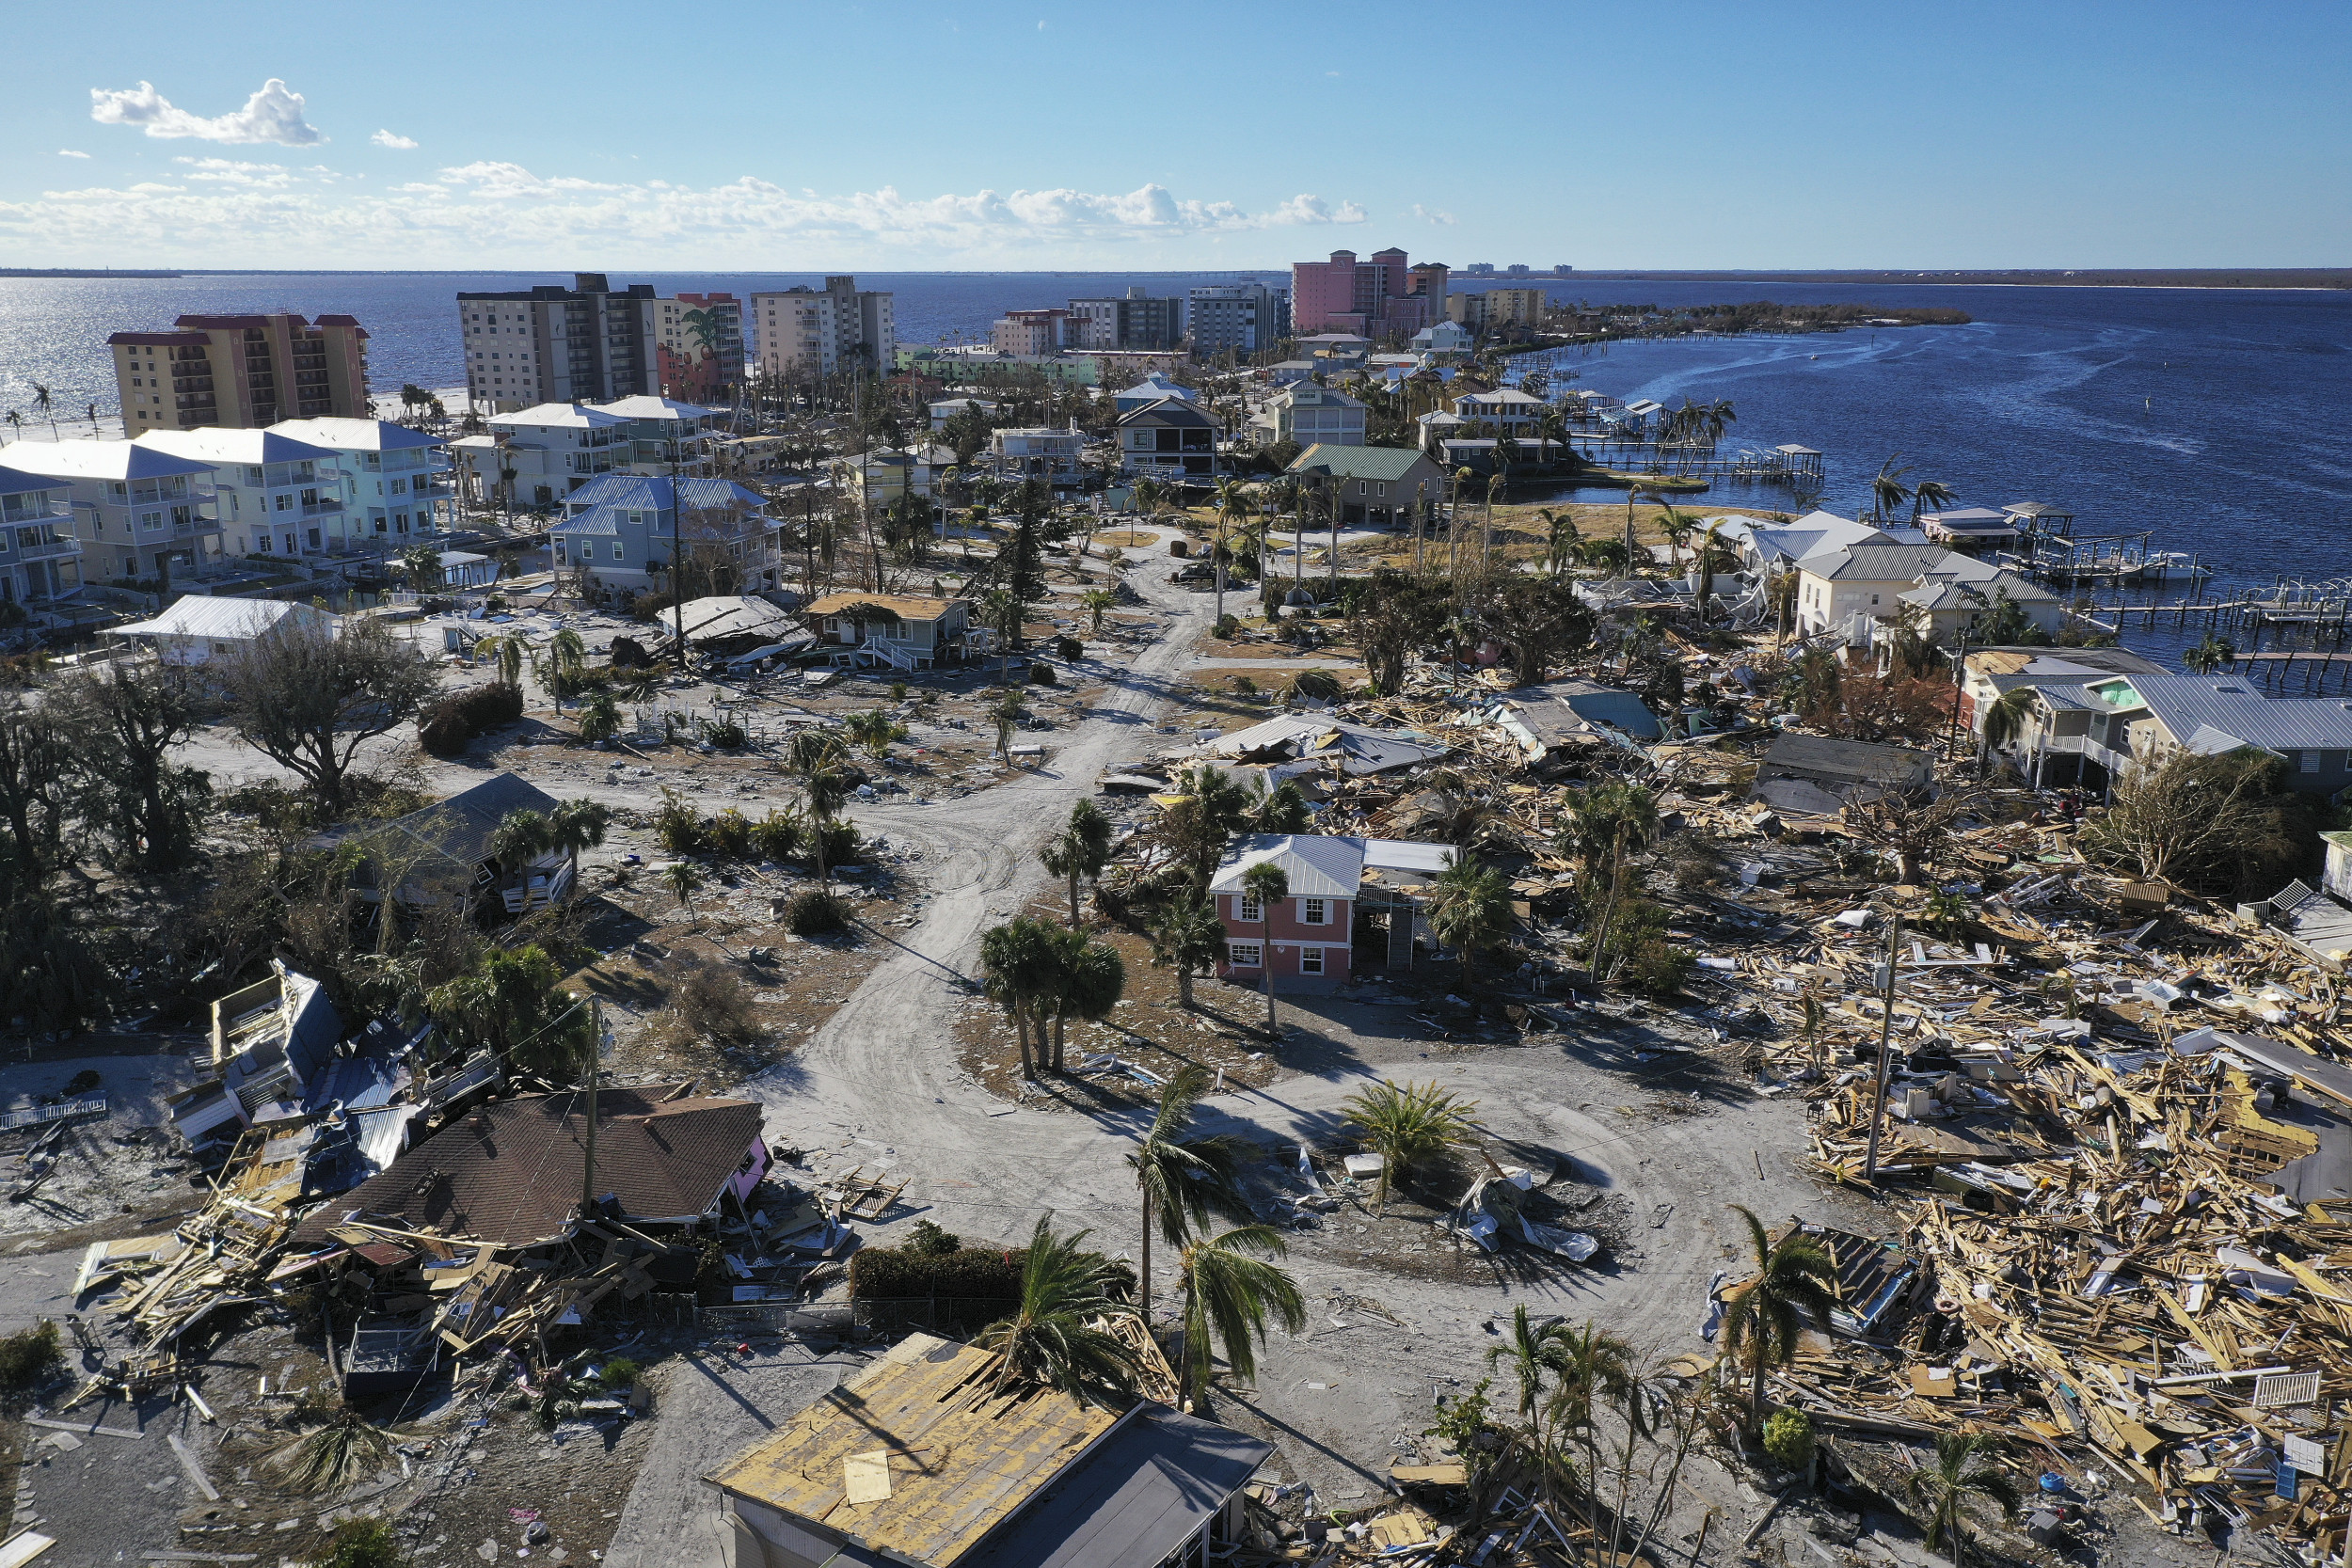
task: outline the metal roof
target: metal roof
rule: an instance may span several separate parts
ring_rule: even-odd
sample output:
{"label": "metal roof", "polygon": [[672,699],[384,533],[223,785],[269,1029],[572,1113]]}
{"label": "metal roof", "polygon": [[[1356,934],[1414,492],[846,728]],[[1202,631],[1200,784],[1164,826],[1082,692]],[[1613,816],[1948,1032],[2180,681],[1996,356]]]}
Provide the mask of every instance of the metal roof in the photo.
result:
{"label": "metal roof", "polygon": [[238,641],[259,638],[290,618],[301,624],[333,626],[338,618],[312,607],[276,600],[227,598],[190,594],[180,597],[155,618],[107,629],[110,636],[151,635]]}
{"label": "metal roof", "polygon": [[0,448],[0,465],[31,474],[65,479],[117,481],[206,474],[215,466],[211,463],[185,459],[130,440],[74,439],[51,442],[18,441]]}
{"label": "metal roof", "polygon": [[388,420],[354,418],[326,417],[286,420],[268,428],[275,432],[338,451],[382,451],[447,446],[446,440]]}
{"label": "metal roof", "polygon": [[755,512],[767,505],[763,497],[731,481],[705,478],[682,478],[674,480],[666,476],[609,474],[600,476],[563,499],[567,507],[577,512],[601,506],[669,511],[681,501],[688,512],[730,510],[739,505]]}
{"label": "metal roof", "polygon": [[660,396],[640,394],[592,405],[603,411],[637,420],[660,420],[682,421],[711,417],[717,410]]}
{"label": "metal roof", "polygon": [[1063,1467],[963,1560],[960,1568],[1091,1568],[1106,1564],[1151,1564],[1164,1561],[1212,1519],[1274,1451],[1271,1444],[1157,1404],[1143,1404],[1075,1462]]}
{"label": "metal roof", "polygon": [[1290,465],[1287,472],[1324,474],[1338,478],[1396,483],[1408,478],[1417,464],[1428,465],[1437,478],[1442,479],[1442,474],[1417,448],[1342,446],[1319,443],[1308,447]]}
{"label": "metal roof", "polygon": [[1801,567],[1806,573],[1831,581],[1862,582],[1911,582],[1936,571],[1949,552],[1936,546],[1865,544],[1850,546],[1801,559]]}
{"label": "metal roof", "polygon": [[38,475],[8,467],[0,467],[0,495],[9,495],[57,490],[65,488],[65,482],[51,476]]}
{"label": "metal roof", "polygon": [[493,429],[507,426],[525,426],[536,428],[567,428],[606,429],[616,428],[630,422],[628,417],[582,404],[548,403],[508,414],[494,416],[487,421]]}
{"label": "metal roof", "polygon": [[1213,894],[1243,894],[1245,874],[1259,864],[1274,863],[1287,875],[1290,897],[1354,898],[1361,882],[1364,858],[1361,841],[1347,837],[1306,835],[1248,835],[1237,839],[1225,854],[1209,887]]}
{"label": "metal roof", "polygon": [[335,449],[310,443],[274,430],[238,427],[201,427],[192,430],[154,430],[134,438],[134,444],[151,447],[172,455],[210,464],[262,465],[288,462],[331,460],[339,454]]}
{"label": "metal roof", "polygon": [[[2280,751],[2352,748],[2352,701],[2316,698],[2267,698],[2243,678],[2132,673],[2121,677],[2177,741],[2203,752],[2234,750],[2229,741]],[[2195,742],[2201,730],[2213,732],[2203,746]]]}

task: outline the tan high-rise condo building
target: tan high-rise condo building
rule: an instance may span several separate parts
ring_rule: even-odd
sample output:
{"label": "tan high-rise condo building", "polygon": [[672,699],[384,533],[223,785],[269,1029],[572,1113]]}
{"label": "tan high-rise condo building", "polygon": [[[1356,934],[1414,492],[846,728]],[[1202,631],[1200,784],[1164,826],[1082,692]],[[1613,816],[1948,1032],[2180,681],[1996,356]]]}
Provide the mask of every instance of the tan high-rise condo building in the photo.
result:
{"label": "tan high-rise condo building", "polygon": [[127,435],[134,437],[151,431],[213,426],[260,428],[291,419],[369,417],[365,348],[369,334],[351,316],[323,315],[313,323],[297,314],[279,312],[251,315],[182,315],[171,331],[117,333],[108,339]]}

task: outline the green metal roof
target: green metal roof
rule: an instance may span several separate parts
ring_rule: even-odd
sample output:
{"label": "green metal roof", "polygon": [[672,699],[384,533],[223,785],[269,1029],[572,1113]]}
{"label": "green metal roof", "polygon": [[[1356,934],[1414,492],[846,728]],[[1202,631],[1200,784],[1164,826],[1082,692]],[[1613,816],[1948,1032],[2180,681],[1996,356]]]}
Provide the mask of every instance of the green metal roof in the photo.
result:
{"label": "green metal roof", "polygon": [[1288,467],[1290,473],[1326,474],[1341,478],[1393,483],[1406,479],[1416,464],[1427,462],[1422,453],[1414,448],[1341,446],[1318,443],[1306,449]]}

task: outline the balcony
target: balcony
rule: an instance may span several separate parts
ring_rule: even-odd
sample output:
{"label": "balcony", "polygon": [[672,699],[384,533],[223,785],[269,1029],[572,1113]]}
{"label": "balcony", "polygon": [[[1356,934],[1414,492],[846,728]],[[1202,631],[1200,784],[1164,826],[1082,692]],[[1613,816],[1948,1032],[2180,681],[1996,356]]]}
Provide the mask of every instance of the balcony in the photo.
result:
{"label": "balcony", "polygon": [[37,523],[51,518],[69,520],[72,517],[72,502],[64,497],[60,497],[44,501],[37,501],[23,498],[10,498],[4,503],[0,503],[0,523],[12,524]]}
{"label": "balcony", "polygon": [[324,499],[319,500],[300,503],[298,507],[298,515],[306,519],[340,514],[344,510],[344,502],[336,499]]}
{"label": "balcony", "polygon": [[64,537],[32,544],[17,543],[11,560],[26,562],[54,560],[77,559],[82,555],[82,546],[77,538]]}

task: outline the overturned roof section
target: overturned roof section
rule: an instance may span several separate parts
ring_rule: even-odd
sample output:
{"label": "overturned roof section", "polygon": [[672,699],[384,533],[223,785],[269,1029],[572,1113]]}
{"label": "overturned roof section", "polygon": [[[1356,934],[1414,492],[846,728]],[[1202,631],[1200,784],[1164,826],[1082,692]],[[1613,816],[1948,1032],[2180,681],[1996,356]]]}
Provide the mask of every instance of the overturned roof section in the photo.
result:
{"label": "overturned roof section", "polygon": [[[312,1214],[297,1234],[295,1244],[314,1243],[355,1210],[413,1230],[432,1230],[505,1247],[525,1247],[562,1236],[578,1208],[585,1173],[587,1092],[582,1090],[494,1101],[464,1117],[334,1204]],[[688,1085],[601,1089],[596,1106],[596,1189],[613,1199],[625,1219],[642,1223],[682,1222],[707,1213],[744,1164],[764,1120],[757,1103],[733,1099],[682,1098]]]}
{"label": "overturned roof section", "polygon": [[1528,745],[1547,749],[1568,743],[1576,735],[1589,735],[1595,726],[1608,726],[1638,740],[1657,740],[1664,733],[1657,719],[1637,693],[1581,679],[1565,679],[1544,685],[1513,689],[1498,698],[1497,720]]}
{"label": "overturned roof section", "polygon": [[1340,720],[1311,715],[1281,715],[1221,736],[1198,748],[1196,753],[1233,759],[1266,760],[1269,755],[1336,761],[1344,774],[1359,776],[1433,760],[1448,753],[1453,748],[1417,732],[1381,730]]}
{"label": "overturned roof section", "polygon": [[940,1568],[1067,1568],[1161,1562],[1196,1534],[1271,1454],[1270,1445],[1150,1402],[1118,1413],[1048,1391],[992,1394],[993,1356],[968,1346],[914,1333],[849,1382],[707,1475],[707,1481],[737,1497],[780,1513],[840,1555],[819,1560],[914,1562]]}
{"label": "overturned roof section", "polygon": [[755,595],[718,595],[690,601],[676,610],[663,613],[658,622],[663,629],[675,631],[680,618],[689,642],[722,641],[748,638],[777,640],[811,639],[794,613]]}
{"label": "overturned roof section", "polygon": [[705,1478],[723,1490],[814,1526],[837,1541],[892,1554],[894,1559],[949,1568],[1117,1424],[1120,1413],[1048,1390],[993,1396],[986,1375],[993,1360],[984,1351],[916,1333],[771,1434],[732,1457]]}
{"label": "overturned roof section", "polygon": [[1932,760],[1929,753],[1905,748],[1786,732],[1778,735],[1759,764],[1759,778],[1781,777],[1808,778],[1830,784],[1866,783],[1905,789],[1927,784],[1931,776]]}

